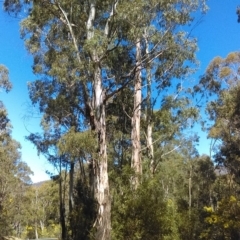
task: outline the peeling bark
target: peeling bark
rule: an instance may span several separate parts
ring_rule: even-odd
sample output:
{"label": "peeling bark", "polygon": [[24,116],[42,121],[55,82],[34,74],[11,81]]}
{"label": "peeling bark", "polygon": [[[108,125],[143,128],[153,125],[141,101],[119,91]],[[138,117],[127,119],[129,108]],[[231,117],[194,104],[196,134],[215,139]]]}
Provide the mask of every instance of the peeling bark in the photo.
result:
{"label": "peeling bark", "polygon": [[[96,228],[95,239],[98,240],[110,240],[111,222],[111,206],[109,190],[108,169],[107,153],[106,136],[105,96],[105,92],[102,85],[102,73],[98,57],[94,48],[91,53],[90,52],[94,67],[94,71],[93,88],[94,92],[91,106],[91,110],[93,119],[92,124],[94,124],[91,129],[95,129],[98,139],[98,158],[93,160],[94,185],[94,195],[97,200],[98,204],[98,212],[96,220],[93,226]],[[97,1],[92,0],[90,5],[90,9],[89,16],[87,24],[87,38],[91,39],[94,35],[93,23],[95,19],[96,7],[95,2]],[[108,29],[105,29],[105,32],[108,32]]]}
{"label": "peeling bark", "polygon": [[101,70],[99,65],[96,65],[95,69],[94,86],[94,100],[95,118],[95,122],[96,130],[98,137],[98,158],[95,162],[95,172],[94,176],[95,180],[95,196],[98,202],[98,213],[97,218],[94,224],[97,230],[95,237],[98,240],[106,240],[110,239],[111,221],[110,222],[111,216],[111,206],[109,190],[108,172],[107,151],[106,140],[105,105],[105,99],[104,92],[102,87]]}

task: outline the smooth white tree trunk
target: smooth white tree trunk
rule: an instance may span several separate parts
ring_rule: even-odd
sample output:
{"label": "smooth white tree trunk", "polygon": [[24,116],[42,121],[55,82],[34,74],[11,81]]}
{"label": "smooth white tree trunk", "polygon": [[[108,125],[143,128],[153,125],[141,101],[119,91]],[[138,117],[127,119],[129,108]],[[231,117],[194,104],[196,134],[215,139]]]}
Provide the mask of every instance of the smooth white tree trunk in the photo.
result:
{"label": "smooth white tree trunk", "polygon": [[137,188],[139,184],[139,178],[142,172],[141,152],[140,131],[141,110],[142,94],[142,86],[141,65],[141,44],[140,39],[138,39],[136,45],[136,70],[134,82],[134,106],[132,118],[132,130],[131,134],[132,146],[132,150],[131,167],[133,168],[136,175],[132,180],[132,183],[135,188]]}
{"label": "smooth white tree trunk", "polygon": [[36,221],[35,222],[35,239],[38,239],[38,225]]}
{"label": "smooth white tree trunk", "polygon": [[[153,129],[152,120],[152,96],[152,88],[151,71],[150,62],[147,67],[147,119],[147,131],[146,138],[148,154],[148,157],[150,161],[150,170],[153,175],[155,170],[154,159],[154,150],[152,133]],[[149,59],[149,50],[148,35],[146,31],[145,35],[146,53],[147,58]]]}

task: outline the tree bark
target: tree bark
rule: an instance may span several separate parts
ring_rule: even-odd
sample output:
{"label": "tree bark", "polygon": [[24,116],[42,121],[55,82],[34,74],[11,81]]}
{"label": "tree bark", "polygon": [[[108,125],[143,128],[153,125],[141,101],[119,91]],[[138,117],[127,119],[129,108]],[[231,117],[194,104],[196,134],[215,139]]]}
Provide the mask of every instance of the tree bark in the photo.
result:
{"label": "tree bark", "polygon": [[[72,217],[74,205],[74,198],[73,194],[74,184],[74,170],[75,164],[73,161],[70,163],[69,180],[69,221],[72,226]],[[72,237],[72,233],[71,231],[71,235]]]}
{"label": "tree bark", "polygon": [[60,156],[60,169],[59,180],[58,178],[59,182],[59,192],[60,202],[59,206],[60,216],[61,232],[61,239],[64,240],[66,239],[66,235],[67,231],[66,231],[65,214],[65,208],[64,199],[64,195],[62,191],[62,168],[61,170],[62,160]]}
{"label": "tree bark", "polygon": [[44,222],[40,220],[40,226],[42,234],[44,230],[45,225],[44,227]]}
{"label": "tree bark", "polygon": [[35,239],[38,239],[38,228],[37,230],[38,225],[36,219],[35,222]]}
{"label": "tree bark", "polygon": [[134,188],[137,188],[139,184],[139,176],[141,175],[142,171],[141,152],[140,131],[141,110],[142,92],[142,86],[141,65],[141,44],[140,39],[137,39],[136,48],[136,71],[134,85],[134,106],[132,120],[132,130],[131,134],[132,146],[132,151],[131,166],[134,170],[136,176],[133,177],[132,182]]}
{"label": "tree bark", "polygon": [[[37,217],[36,219],[35,217],[35,239],[38,239],[38,222],[37,224],[38,220]],[[35,190],[35,204],[37,210],[38,208],[38,190]]]}
{"label": "tree bark", "polygon": [[[91,107],[92,114],[94,117],[94,127],[91,128],[96,130],[98,141],[98,158],[93,160],[94,184],[94,191],[95,197],[98,203],[98,211],[96,220],[93,226],[96,228],[95,239],[98,240],[110,240],[111,222],[111,206],[109,190],[108,171],[107,151],[106,138],[106,132],[105,99],[105,93],[102,84],[102,73],[99,60],[99,57],[96,52],[96,49],[93,49],[90,54],[93,62],[94,70],[93,88],[94,92]],[[89,15],[87,23],[87,36],[88,40],[94,37],[94,27],[93,23],[95,19],[96,9],[96,0],[90,0],[90,8]]]}
{"label": "tree bark", "polygon": [[[151,71],[150,64],[148,64],[147,69],[147,135],[146,133],[147,140],[146,138],[147,143],[148,157],[150,161],[150,170],[153,175],[155,170],[154,157],[154,151],[152,133],[152,127],[153,129],[152,122],[152,102],[151,98],[152,96],[152,92],[151,85],[152,87],[151,75]],[[146,55],[149,60],[149,50],[148,35],[146,31],[145,35],[146,51]]]}
{"label": "tree bark", "polygon": [[193,169],[192,171],[192,165],[190,166],[189,179],[189,185],[188,183],[189,187],[189,215],[191,213],[192,201],[192,173]]}
{"label": "tree bark", "polygon": [[98,202],[98,213],[97,218],[95,222],[95,226],[97,230],[95,237],[98,240],[110,240],[111,220],[111,205],[109,192],[108,169],[107,153],[106,136],[105,110],[104,93],[102,86],[102,82],[101,69],[97,63],[95,67],[94,86],[94,95],[95,123],[98,139],[98,159],[94,161],[95,172],[94,176],[95,180],[95,196]]}
{"label": "tree bark", "polygon": [[74,162],[71,162],[70,164],[69,179],[69,212],[70,216],[71,216],[74,205],[73,193],[74,179],[74,164],[75,166]]}

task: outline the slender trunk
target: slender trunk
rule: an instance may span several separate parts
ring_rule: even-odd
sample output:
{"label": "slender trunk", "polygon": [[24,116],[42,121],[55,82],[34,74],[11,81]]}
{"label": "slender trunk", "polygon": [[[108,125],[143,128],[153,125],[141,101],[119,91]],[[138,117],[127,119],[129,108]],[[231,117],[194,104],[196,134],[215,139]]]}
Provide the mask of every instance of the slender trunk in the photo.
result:
{"label": "slender trunk", "polygon": [[[152,130],[153,126],[152,125],[152,103],[151,99],[152,93],[151,84],[152,86],[151,77],[151,69],[149,65],[147,67],[147,143],[148,155],[150,162],[150,170],[153,175],[155,170],[154,157],[154,150],[153,145]],[[146,43],[146,54],[148,58],[149,56],[149,45],[146,37],[145,39]]]}
{"label": "slender trunk", "polygon": [[94,86],[94,99],[95,119],[95,123],[98,139],[98,159],[94,162],[95,172],[94,176],[95,188],[95,196],[98,202],[98,213],[97,218],[95,222],[96,232],[95,239],[100,240],[110,240],[111,220],[111,206],[109,190],[108,172],[107,151],[106,139],[105,106],[104,97],[105,99],[103,88],[102,89],[101,68],[97,63],[95,67]]}
{"label": "slender trunk", "polygon": [[[35,239],[38,239],[38,222],[37,224],[38,220],[37,217],[36,219],[35,217]],[[38,190],[35,190],[35,204],[37,210],[38,208]]]}
{"label": "slender trunk", "polygon": [[37,228],[38,226],[36,219],[35,222],[35,239],[38,239],[38,232]]}
{"label": "slender trunk", "polygon": [[147,142],[148,152],[148,156],[150,160],[150,170],[152,174],[153,175],[155,171],[154,153],[154,152],[152,136],[152,124],[151,115],[149,118],[151,119],[147,119]]}
{"label": "slender trunk", "polygon": [[42,233],[44,229],[44,224],[42,220],[40,220],[40,226]]}
{"label": "slender trunk", "polygon": [[136,45],[136,65],[137,63],[134,85],[134,106],[132,120],[132,130],[131,134],[132,146],[132,152],[131,167],[133,168],[136,175],[133,179],[132,184],[136,189],[139,184],[139,176],[141,175],[142,171],[141,152],[140,131],[141,110],[142,92],[142,87],[141,66],[141,46],[140,39],[138,39]]}
{"label": "slender trunk", "polygon": [[[110,240],[111,220],[111,206],[109,190],[108,172],[107,151],[106,138],[105,99],[105,95],[102,84],[102,74],[98,56],[97,56],[95,48],[90,53],[93,61],[94,69],[94,77],[93,82],[94,94],[92,104],[92,110],[94,117],[94,128],[97,134],[98,140],[98,159],[93,159],[94,183],[94,193],[98,203],[98,212],[96,220],[94,224],[96,228],[95,239],[98,240]],[[87,23],[87,40],[93,38],[94,34],[94,27],[93,23],[95,19],[96,7],[96,0],[90,0],[90,8],[89,15]],[[105,34],[109,32],[106,26]]]}
{"label": "slender trunk", "polygon": [[[74,164],[75,166],[74,162],[72,162],[70,163],[69,180],[69,221],[71,226],[73,224],[72,217],[73,210],[74,204],[73,192],[74,184]],[[72,232],[70,233],[71,235],[72,237]]]}
{"label": "slender trunk", "polygon": [[59,207],[60,215],[61,233],[61,240],[65,240],[66,238],[66,229],[65,218],[65,214],[64,199],[62,189],[62,172],[61,167],[62,161],[60,157],[60,166],[59,183],[59,191],[60,203]]}
{"label": "slender trunk", "polygon": [[44,230],[44,222],[40,220],[40,224],[41,232],[42,234]]}
{"label": "slender trunk", "polygon": [[74,179],[74,162],[71,162],[70,165],[69,180],[69,215],[71,216],[74,205],[73,193]]}
{"label": "slender trunk", "polygon": [[190,175],[189,180],[189,211],[191,209],[192,201],[191,187],[191,183],[192,185],[191,181],[192,179]]}
{"label": "slender trunk", "polygon": [[189,184],[189,215],[191,213],[192,201],[192,166],[190,166],[190,169],[189,182],[188,186]]}

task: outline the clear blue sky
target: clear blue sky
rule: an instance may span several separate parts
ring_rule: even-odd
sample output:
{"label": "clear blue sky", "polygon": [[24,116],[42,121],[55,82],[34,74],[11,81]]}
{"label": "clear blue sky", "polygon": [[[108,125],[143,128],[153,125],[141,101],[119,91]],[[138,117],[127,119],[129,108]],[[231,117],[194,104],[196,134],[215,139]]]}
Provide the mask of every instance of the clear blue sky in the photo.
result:
{"label": "clear blue sky", "polygon": [[[8,111],[11,122],[13,126],[13,138],[20,142],[22,146],[22,159],[27,162],[35,174],[32,178],[34,182],[49,179],[45,172],[47,170],[54,170],[43,157],[38,157],[37,152],[33,145],[32,145],[24,139],[31,132],[36,132],[39,128],[39,124],[40,118],[25,120],[26,111],[30,110],[30,101],[28,97],[27,86],[27,82],[36,79],[31,70],[32,58],[25,50],[23,40],[20,39],[19,28],[19,20],[9,16],[0,9],[0,64],[6,65],[10,72],[10,78],[14,86],[13,90],[8,94],[0,92],[0,98],[4,103]],[[195,76],[196,78],[203,73],[210,61],[216,56],[220,56],[225,57],[230,51],[240,51],[240,26],[237,22],[236,7],[240,5],[240,1],[234,0],[210,0],[208,4],[210,9],[203,19],[200,25],[194,29],[193,34],[198,38],[199,46],[199,50],[197,55],[200,62],[200,66],[199,70]],[[209,154],[209,146],[205,134],[199,132],[201,137],[199,151],[203,153]]]}
{"label": "clear blue sky", "polygon": [[32,178],[33,182],[49,179],[49,176],[44,172],[48,169],[53,171],[53,167],[47,163],[47,162],[43,157],[39,157],[36,150],[32,144],[25,140],[25,136],[29,135],[29,132],[38,132],[40,119],[39,118],[33,119],[26,119],[26,112],[31,111],[31,105],[28,97],[27,82],[32,81],[37,78],[32,73],[31,67],[32,63],[32,57],[27,52],[24,46],[24,41],[20,39],[19,20],[10,16],[1,10],[0,13],[0,64],[4,64],[9,69],[10,75],[10,79],[13,84],[13,88],[11,92],[7,94],[3,92],[0,93],[0,97],[7,109],[13,128],[12,135],[14,139],[21,143],[22,160],[25,160],[35,174]]}

